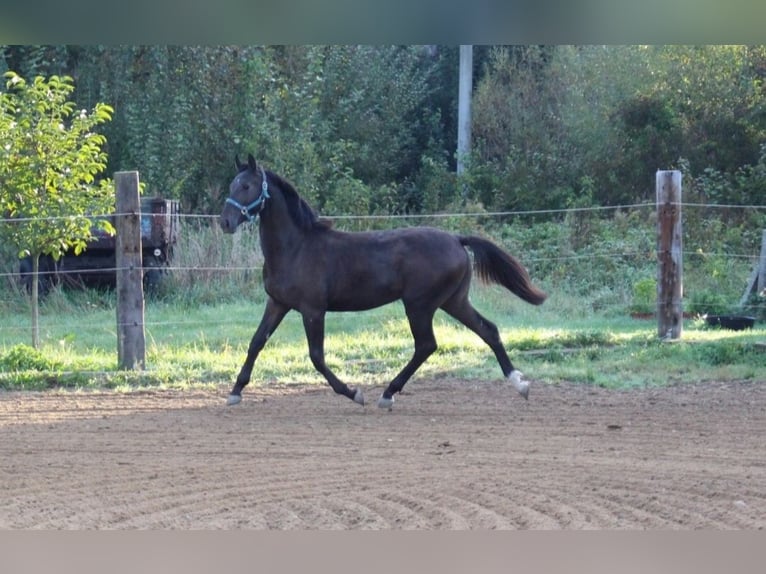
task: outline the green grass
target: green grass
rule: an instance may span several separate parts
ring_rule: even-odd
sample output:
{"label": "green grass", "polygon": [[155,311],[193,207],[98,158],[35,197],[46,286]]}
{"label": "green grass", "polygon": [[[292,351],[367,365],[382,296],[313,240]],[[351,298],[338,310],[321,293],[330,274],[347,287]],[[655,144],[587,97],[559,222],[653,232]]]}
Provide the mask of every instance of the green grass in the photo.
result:
{"label": "green grass", "polygon": [[[228,387],[233,383],[263,310],[262,295],[256,290],[254,300],[199,306],[163,300],[148,301],[145,314],[147,367],[143,372],[117,371],[114,295],[86,291],[77,295],[56,293],[44,302],[40,321],[42,346],[37,353],[25,345],[31,338],[23,298],[0,309],[0,389],[99,388],[157,388]],[[706,329],[700,322],[686,320],[682,341],[670,343],[659,342],[654,321],[638,321],[609,310],[599,313],[577,307],[577,301],[555,292],[542,307],[532,307],[494,287],[475,287],[473,297],[476,307],[498,326],[513,363],[531,379],[553,384],[568,381],[617,389],[706,380],[766,380],[766,352],[759,345],[766,341],[766,332],[760,322],[754,330],[739,332]],[[362,313],[328,314],[325,349],[328,364],[343,381],[364,386],[384,385],[412,356],[412,340],[400,303]],[[502,375],[492,353],[476,335],[439,312],[434,323],[439,349],[412,379],[447,377],[487,380],[498,379]],[[310,362],[300,316],[293,312],[287,316],[258,359],[251,384],[294,383],[325,384]]]}
{"label": "green grass", "polygon": [[[629,319],[630,308],[652,306],[656,268],[654,249],[656,223],[651,213],[641,210],[608,218],[580,217],[534,224],[522,219],[477,228],[477,221],[460,220],[458,224],[490,237],[521,258],[533,277],[550,296],[541,308],[527,305],[497,286],[475,286],[472,299],[479,310],[498,325],[512,361],[531,379],[554,384],[563,381],[617,388],[717,379],[766,380],[766,353],[759,345],[766,341],[766,301],[757,300],[748,313],[760,316],[755,330],[736,333],[706,329],[699,321],[686,321],[681,342],[661,343],[656,336],[656,322]],[[225,238],[217,225],[185,225],[172,272],[146,306],[147,369],[141,373],[117,371],[114,292],[55,290],[44,301],[40,316],[42,347],[37,354],[25,345],[31,341],[28,301],[12,280],[0,284],[0,389],[101,388],[232,386],[262,313],[264,296],[259,277],[262,260],[255,226]],[[412,340],[400,303],[368,312],[327,315],[326,361],[340,378],[352,384],[381,385],[390,380],[412,355]],[[706,226],[687,225],[689,255],[684,262],[685,309],[700,308],[713,297],[731,306],[740,300],[743,284],[752,270],[752,260],[725,254],[758,254],[762,223],[718,224],[726,233],[710,233]],[[439,313],[434,327],[440,348],[414,376],[496,380],[502,375],[491,351],[471,332]],[[310,363],[300,317],[290,313],[257,360],[252,384],[291,383],[326,384]],[[15,253],[0,258],[0,270],[11,274]]]}

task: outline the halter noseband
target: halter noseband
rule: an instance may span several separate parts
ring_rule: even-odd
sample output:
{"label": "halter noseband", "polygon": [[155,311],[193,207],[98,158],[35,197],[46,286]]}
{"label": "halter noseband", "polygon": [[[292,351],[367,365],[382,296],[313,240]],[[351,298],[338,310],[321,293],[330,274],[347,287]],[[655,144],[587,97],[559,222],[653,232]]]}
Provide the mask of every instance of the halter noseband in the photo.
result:
{"label": "halter noseband", "polygon": [[226,199],[226,203],[234,206],[240,210],[241,214],[245,216],[249,222],[253,221],[257,215],[257,212],[254,216],[251,211],[265,203],[266,199],[270,199],[270,195],[268,191],[268,184],[265,170],[261,166],[262,182],[262,190],[260,195],[256,200],[245,206],[241,204],[233,198],[229,197]]}

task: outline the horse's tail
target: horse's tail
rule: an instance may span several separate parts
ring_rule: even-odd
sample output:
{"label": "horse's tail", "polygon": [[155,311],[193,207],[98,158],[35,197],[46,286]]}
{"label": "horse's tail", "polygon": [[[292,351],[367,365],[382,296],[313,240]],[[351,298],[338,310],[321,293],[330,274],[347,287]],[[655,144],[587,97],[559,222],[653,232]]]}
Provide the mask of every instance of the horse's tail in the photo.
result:
{"label": "horse's tail", "polygon": [[533,285],[526,269],[518,260],[488,240],[474,236],[459,236],[458,238],[461,244],[470,248],[474,255],[474,267],[480,279],[487,282],[494,282],[505,287],[525,301],[535,305],[541,305],[546,299],[548,295]]}

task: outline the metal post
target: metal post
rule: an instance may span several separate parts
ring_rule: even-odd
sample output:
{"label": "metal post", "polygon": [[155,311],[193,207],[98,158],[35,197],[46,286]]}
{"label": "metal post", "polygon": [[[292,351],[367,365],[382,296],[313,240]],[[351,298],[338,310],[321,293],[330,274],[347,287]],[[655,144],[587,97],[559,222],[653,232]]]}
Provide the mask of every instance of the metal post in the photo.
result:
{"label": "metal post", "polygon": [[762,293],[766,287],[766,230],[763,230],[758,272],[757,293]]}
{"label": "metal post", "polygon": [[471,106],[472,84],[473,65],[472,50],[472,45],[460,45],[459,73],[458,127],[457,162],[457,174],[460,175],[464,172],[464,162],[470,152],[471,142]]}

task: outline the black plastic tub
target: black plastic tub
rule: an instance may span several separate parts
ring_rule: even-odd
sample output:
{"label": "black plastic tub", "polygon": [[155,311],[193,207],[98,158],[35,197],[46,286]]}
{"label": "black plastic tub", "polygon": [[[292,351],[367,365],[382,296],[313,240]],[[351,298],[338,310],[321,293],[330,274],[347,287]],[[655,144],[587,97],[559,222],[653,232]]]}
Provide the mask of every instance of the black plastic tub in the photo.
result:
{"label": "black plastic tub", "polygon": [[717,315],[707,315],[705,318],[707,324],[712,327],[718,327],[731,330],[741,330],[750,329],[754,326],[755,318],[750,316]]}

